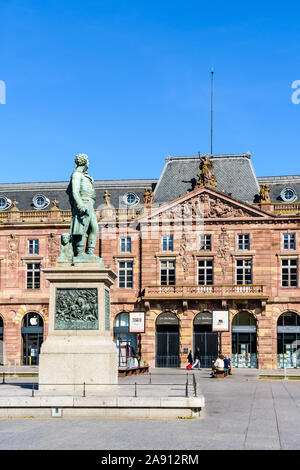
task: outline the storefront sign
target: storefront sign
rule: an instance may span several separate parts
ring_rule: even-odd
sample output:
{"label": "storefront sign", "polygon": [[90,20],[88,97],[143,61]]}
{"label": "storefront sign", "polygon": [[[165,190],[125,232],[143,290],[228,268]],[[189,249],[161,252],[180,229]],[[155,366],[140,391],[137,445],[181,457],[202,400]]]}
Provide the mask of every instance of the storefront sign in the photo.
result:
{"label": "storefront sign", "polygon": [[244,325],[240,325],[242,326],[233,326],[232,328],[232,332],[235,333],[256,333],[256,326],[254,326],[248,325],[250,326]]}
{"label": "storefront sign", "polygon": [[209,312],[202,312],[197,315],[196,316],[194,320],[194,325],[211,325],[212,323],[212,314]]}
{"label": "storefront sign", "polygon": [[129,313],[129,332],[132,333],[144,333],[145,331],[145,312],[138,312],[134,311]]}
{"label": "storefront sign", "polygon": [[212,322],[212,331],[217,331],[221,332],[224,331],[229,331],[229,312],[228,310],[226,311],[213,311]]}
{"label": "storefront sign", "polygon": [[277,332],[280,333],[300,333],[300,326],[278,326],[277,328]]}
{"label": "storefront sign", "polygon": [[178,325],[179,323],[179,321],[176,315],[171,312],[164,312],[158,316],[156,323],[158,325]]}

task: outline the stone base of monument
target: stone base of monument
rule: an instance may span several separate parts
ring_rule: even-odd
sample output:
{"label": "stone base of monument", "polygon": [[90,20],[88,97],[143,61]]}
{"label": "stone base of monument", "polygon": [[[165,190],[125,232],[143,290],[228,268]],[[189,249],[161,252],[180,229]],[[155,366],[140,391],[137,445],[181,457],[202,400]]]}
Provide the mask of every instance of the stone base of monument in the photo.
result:
{"label": "stone base of monument", "polygon": [[111,337],[110,326],[110,287],[117,275],[97,263],[73,265],[67,264],[61,264],[55,267],[44,269],[45,277],[50,283],[49,317],[48,336],[42,345],[39,357],[39,392],[51,392],[56,391],[64,394],[81,393],[85,386],[93,389],[93,393],[101,393],[107,390],[112,390],[118,384],[118,363],[117,348]]}

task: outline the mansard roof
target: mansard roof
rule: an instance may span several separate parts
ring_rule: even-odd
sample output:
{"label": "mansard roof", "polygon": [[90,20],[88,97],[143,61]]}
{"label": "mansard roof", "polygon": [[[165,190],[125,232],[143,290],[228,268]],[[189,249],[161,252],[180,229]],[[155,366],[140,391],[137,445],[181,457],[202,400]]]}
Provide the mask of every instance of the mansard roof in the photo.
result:
{"label": "mansard roof", "polygon": [[[44,195],[51,201],[55,199],[59,201],[59,208],[62,210],[70,210],[70,205],[66,190],[69,183],[67,180],[62,182],[44,182],[0,184],[0,195],[19,202],[18,210],[34,210],[34,206],[32,200],[35,195],[40,194]],[[123,199],[124,195],[129,192],[134,192],[138,197],[141,202],[143,202],[143,195],[146,187],[151,187],[154,189],[157,180],[153,179],[143,179],[135,180],[95,180],[96,198],[96,202],[95,207],[101,206],[104,202],[104,190],[107,189],[111,195],[111,203],[113,207],[125,206]],[[49,204],[48,209],[52,206]]]}
{"label": "mansard roof", "polygon": [[269,184],[270,188],[270,199],[272,203],[281,203],[285,201],[282,199],[281,192],[286,188],[292,188],[296,192],[297,196],[296,202],[300,202],[300,175],[289,175],[287,176],[272,176],[258,177],[257,179],[260,185],[263,184]]}
{"label": "mansard roof", "polygon": [[[254,171],[251,161],[251,155],[247,153],[236,155],[214,155],[209,158],[213,164],[213,171],[216,177],[218,183],[217,190],[230,195],[234,198],[246,202],[253,203],[260,191],[259,184]],[[173,200],[193,190],[199,171],[199,165],[200,161],[198,156],[182,157],[172,157],[167,157],[165,166],[160,179],[155,188],[154,198],[157,203],[161,203]]]}

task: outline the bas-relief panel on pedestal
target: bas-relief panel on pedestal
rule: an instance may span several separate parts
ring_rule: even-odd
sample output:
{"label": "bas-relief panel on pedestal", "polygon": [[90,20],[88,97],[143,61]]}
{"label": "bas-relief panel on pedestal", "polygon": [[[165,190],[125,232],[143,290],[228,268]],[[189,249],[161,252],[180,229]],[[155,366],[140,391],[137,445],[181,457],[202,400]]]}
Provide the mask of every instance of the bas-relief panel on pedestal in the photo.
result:
{"label": "bas-relief panel on pedestal", "polygon": [[96,288],[56,288],[55,323],[54,330],[98,330],[98,293]]}

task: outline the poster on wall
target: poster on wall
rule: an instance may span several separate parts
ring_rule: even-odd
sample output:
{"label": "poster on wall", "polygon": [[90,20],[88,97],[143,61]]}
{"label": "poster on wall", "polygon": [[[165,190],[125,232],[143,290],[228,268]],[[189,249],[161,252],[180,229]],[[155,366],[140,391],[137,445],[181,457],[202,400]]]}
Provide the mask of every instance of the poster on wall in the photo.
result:
{"label": "poster on wall", "polygon": [[229,313],[228,309],[223,311],[213,311],[212,331],[218,332],[224,332],[229,331]]}
{"label": "poster on wall", "polygon": [[144,333],[145,331],[145,312],[138,312],[134,311],[129,313],[129,332],[132,333]]}

